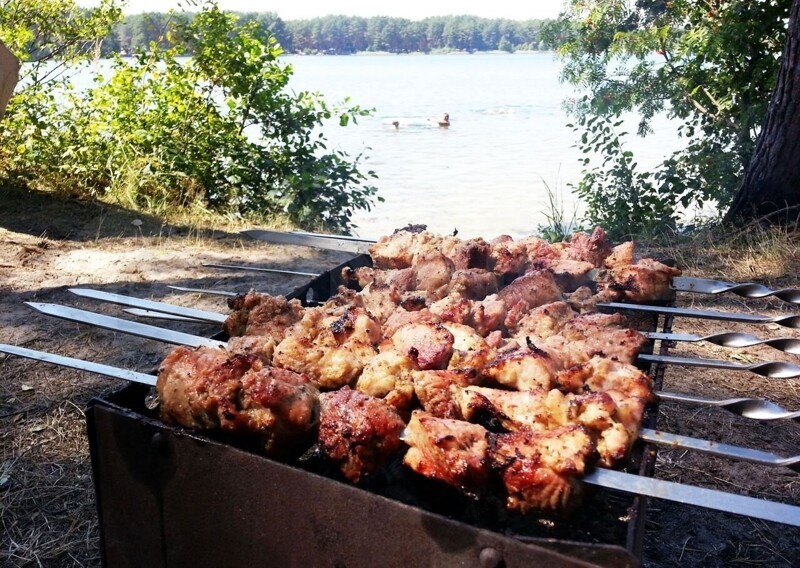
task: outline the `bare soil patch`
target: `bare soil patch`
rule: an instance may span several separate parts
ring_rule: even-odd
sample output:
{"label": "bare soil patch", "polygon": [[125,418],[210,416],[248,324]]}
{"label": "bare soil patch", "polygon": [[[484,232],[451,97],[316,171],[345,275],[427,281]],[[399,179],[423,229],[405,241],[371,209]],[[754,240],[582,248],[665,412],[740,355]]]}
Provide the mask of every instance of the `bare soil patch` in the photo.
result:
{"label": "bare soil patch", "polygon": [[[0,342],[150,372],[171,347],[154,342],[41,316],[23,303],[27,301],[61,303],[120,316],[120,307],[82,300],[66,291],[70,287],[87,287],[221,312],[226,310],[224,297],[172,291],[170,285],[244,292],[251,289],[282,295],[307,281],[304,277],[223,271],[202,266],[206,263],[250,264],[308,272],[324,271],[347,259],[347,255],[298,247],[276,246],[240,238],[235,231],[199,231],[166,225],[132,212],[73,201],[56,201],[36,194],[0,203]],[[0,564],[7,566],[99,566],[99,539],[83,411],[89,399],[120,388],[116,381],[17,358],[0,356]],[[650,506],[643,562],[647,566],[800,566],[800,529],[653,499]],[[800,475],[787,469],[751,465],[680,450],[659,450],[657,477],[800,505]],[[755,422],[718,409],[662,403],[659,410],[659,427],[668,431],[792,456],[800,454],[800,422]],[[664,390],[721,398],[744,396],[766,398],[790,410],[800,409],[800,379],[775,380],[741,372],[672,367],[665,376]],[[800,312],[800,307],[778,301],[745,301],[733,296],[714,297],[682,295],[679,304],[701,308],[780,314]],[[731,350],[703,343],[674,347],[673,353],[746,362],[779,358],[800,363],[800,358],[765,347]],[[725,330],[745,330],[761,336],[799,336],[797,331],[773,325],[755,327],[684,319],[675,324],[676,331],[704,334]],[[687,275],[722,277],[731,272],[731,261],[689,251],[693,261]],[[766,275],[754,264],[749,279],[765,279],[772,286],[799,285],[795,262],[771,265]],[[218,330],[206,324],[162,323],[182,331],[209,336]]]}

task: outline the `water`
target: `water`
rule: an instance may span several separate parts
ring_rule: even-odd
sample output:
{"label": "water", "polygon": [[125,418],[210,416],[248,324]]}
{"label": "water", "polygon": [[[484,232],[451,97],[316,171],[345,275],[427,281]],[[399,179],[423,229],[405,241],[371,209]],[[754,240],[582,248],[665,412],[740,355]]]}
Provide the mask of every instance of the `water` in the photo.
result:
{"label": "water", "polygon": [[[433,231],[446,233],[458,230],[459,236],[527,235],[545,223],[549,205],[548,190],[557,197],[567,218],[582,210],[567,187],[581,176],[575,134],[567,125],[569,121],[562,102],[573,93],[571,87],[558,82],[559,65],[550,52],[526,54],[311,56],[291,56],[284,59],[294,66],[293,88],[321,91],[331,103],[349,96],[353,103],[376,109],[373,116],[359,121],[358,127],[326,127],[326,135],[333,145],[353,155],[363,152],[370,158],[364,164],[380,176],[375,184],[385,201],[369,212],[358,212],[354,218],[360,236],[375,237],[411,223],[424,223]],[[673,127],[665,120],[658,122],[656,134],[644,140],[631,138],[641,166],[654,165],[681,145]],[[447,112],[452,126],[439,129],[435,119]]]}
{"label": "water", "polygon": [[[358,125],[341,128],[336,123],[324,126],[330,147],[340,148],[353,156],[364,153],[363,170],[372,169],[380,176],[374,183],[385,200],[370,211],[354,214],[358,236],[373,238],[410,223],[427,225],[432,231],[490,238],[504,233],[516,237],[536,232],[550,210],[548,192],[556,197],[567,219],[582,212],[568,186],[580,178],[576,136],[563,109],[564,100],[575,94],[570,86],[558,82],[559,64],[551,52],[510,54],[307,56],[286,56],[282,60],[294,66],[291,89],[320,91],[330,104],[349,97],[353,104],[376,109],[372,116],[360,119]],[[629,142],[642,168],[653,166],[681,145],[674,125],[665,120],[655,121],[656,133],[643,140],[629,135]],[[440,129],[435,120],[449,112],[452,126]],[[89,82],[77,77],[75,83],[88,86]],[[94,70],[109,68],[102,60]]]}

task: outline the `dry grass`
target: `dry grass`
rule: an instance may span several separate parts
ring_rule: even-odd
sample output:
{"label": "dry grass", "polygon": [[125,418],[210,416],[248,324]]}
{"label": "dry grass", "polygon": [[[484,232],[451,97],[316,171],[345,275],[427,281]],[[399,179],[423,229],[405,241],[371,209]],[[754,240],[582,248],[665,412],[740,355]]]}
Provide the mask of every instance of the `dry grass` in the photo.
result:
{"label": "dry grass", "polygon": [[[200,262],[210,259],[268,264],[301,270],[326,269],[342,259],[297,247],[268,247],[236,238],[237,224],[166,223],[147,217],[139,228],[131,224],[141,214],[77,202],[55,203],[34,196],[36,212],[13,201],[0,204],[0,244],[0,341],[149,372],[166,353],[163,345],[35,316],[21,304],[25,300],[77,303],[63,288],[89,281],[96,287],[220,311],[219,299],[193,294],[174,295],[166,287],[167,283],[219,287],[240,291],[255,287],[267,292],[285,293],[304,281],[250,274],[223,275],[198,268]],[[99,535],[82,409],[90,398],[118,387],[113,381],[0,355],[0,566],[99,566]],[[647,523],[645,562],[648,567],[695,566],[797,566],[800,529],[653,500]],[[734,280],[757,280],[773,286],[797,285],[800,262],[796,236],[778,231],[750,231],[733,240],[707,235],[653,252],[674,258],[692,275]],[[660,450],[657,469],[662,478],[800,504],[800,476],[786,470],[751,466],[677,450]],[[666,430],[791,455],[800,454],[800,424],[754,423],[721,410],[665,404],[660,407],[659,426]],[[800,379],[777,381],[734,372],[670,368],[664,389],[719,398],[740,395],[766,397],[787,408],[800,409]],[[750,302],[728,295],[717,297],[695,296],[686,301],[697,307],[783,313],[794,308],[777,300]],[[681,353],[718,358],[734,356],[744,360],[792,357],[766,348],[731,351],[707,345],[679,346]],[[708,333],[721,329],[718,324],[701,320],[681,323],[683,332]],[[215,330],[197,324],[177,326],[184,331],[208,335]],[[772,326],[761,335],[798,335],[796,331]]]}

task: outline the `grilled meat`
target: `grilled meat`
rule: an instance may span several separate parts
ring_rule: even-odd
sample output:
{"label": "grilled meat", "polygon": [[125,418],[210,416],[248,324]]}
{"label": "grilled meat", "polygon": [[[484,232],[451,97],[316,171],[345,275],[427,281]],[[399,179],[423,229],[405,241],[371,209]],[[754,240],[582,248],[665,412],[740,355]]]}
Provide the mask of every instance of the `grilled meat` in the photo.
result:
{"label": "grilled meat", "polygon": [[323,454],[338,464],[345,477],[355,483],[359,483],[367,476],[375,472],[392,457],[400,451],[402,444],[400,437],[406,425],[394,408],[383,401],[346,387],[336,391],[320,394],[321,410],[318,444]]}
{"label": "grilled meat", "polygon": [[298,299],[288,300],[282,296],[272,296],[251,291],[246,294],[237,296],[228,300],[228,305],[233,311],[224,323],[223,326],[229,337],[243,336],[247,335],[272,337],[277,341],[282,340],[288,330],[303,317],[304,309],[302,305]]}
{"label": "grilled meat", "polygon": [[255,355],[236,355],[231,357],[223,350],[211,347],[193,349],[178,347],[167,356],[160,367],[157,384],[162,420],[189,428],[204,430],[218,428],[228,432],[261,437],[266,453],[276,453],[290,446],[306,441],[316,426],[319,412],[318,391],[307,377],[284,369],[266,366]]}

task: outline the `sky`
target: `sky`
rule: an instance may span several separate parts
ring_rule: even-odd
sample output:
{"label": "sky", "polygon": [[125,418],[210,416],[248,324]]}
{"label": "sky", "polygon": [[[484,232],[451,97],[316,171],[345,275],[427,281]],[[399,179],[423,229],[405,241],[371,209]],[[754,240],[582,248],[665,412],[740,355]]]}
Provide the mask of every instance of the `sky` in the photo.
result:
{"label": "sky", "polygon": [[[378,0],[296,0],[289,2],[282,0],[218,0],[218,5],[225,10],[244,12],[275,12],[284,20],[304,19],[332,15],[361,16],[365,17],[381,15],[411,19],[420,19],[431,16],[454,15],[472,15],[488,18],[505,18],[519,20],[546,18],[556,18],[563,0],[397,0],[389,2],[382,2]],[[187,5],[187,0],[129,0],[125,14],[133,14],[150,11],[157,11],[161,12]],[[90,6],[97,3],[97,0],[76,0],[80,6]]]}

